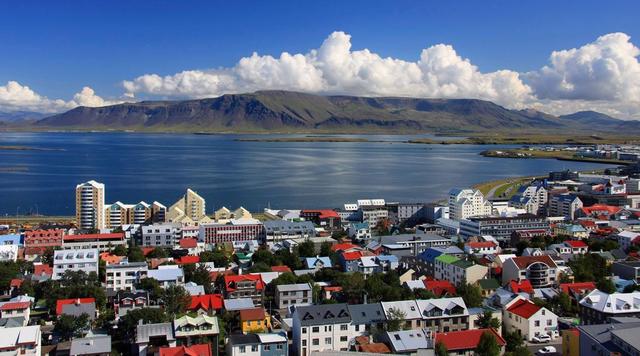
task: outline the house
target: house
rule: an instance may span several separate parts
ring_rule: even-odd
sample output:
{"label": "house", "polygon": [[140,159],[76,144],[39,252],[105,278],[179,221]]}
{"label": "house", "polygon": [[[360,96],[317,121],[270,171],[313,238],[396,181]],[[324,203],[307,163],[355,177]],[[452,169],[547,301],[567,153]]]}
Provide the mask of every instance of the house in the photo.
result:
{"label": "house", "polygon": [[163,323],[154,323],[144,324],[141,320],[136,328],[136,335],[135,342],[137,349],[138,355],[153,355],[162,347],[176,347],[176,341],[173,330],[173,323],[169,322]]}
{"label": "house", "polygon": [[275,303],[278,309],[285,310],[292,306],[308,305],[313,303],[312,286],[308,283],[302,283],[298,284],[288,284],[276,286],[275,297]]}
{"label": "house", "polygon": [[393,320],[399,315],[403,315],[404,325],[405,328],[416,329],[420,328],[422,321],[422,316],[416,300],[406,300],[402,301],[398,301],[382,302],[380,303],[384,311],[387,320]]}
{"label": "house", "polygon": [[351,315],[353,325],[355,326],[356,332],[363,332],[366,334],[370,334],[372,330],[382,330],[386,323],[386,319],[383,307],[380,303],[372,303],[370,304],[358,304],[348,305],[348,308]]}
{"label": "house", "polygon": [[634,244],[636,244],[640,243],[640,233],[631,231],[626,231],[626,230],[617,234],[616,238],[621,248],[626,251]]}
{"label": "house", "polygon": [[368,221],[364,221],[366,222],[354,223],[350,224],[347,229],[347,233],[348,237],[354,241],[360,242],[367,241],[371,239],[371,231],[370,226]]}
{"label": "house", "polygon": [[426,280],[420,281],[425,289],[433,293],[436,297],[451,296],[456,296],[456,289],[454,285],[448,281],[434,280],[428,280],[424,279]]}
{"label": "house", "polygon": [[270,315],[266,312],[264,308],[260,307],[256,308],[239,310],[241,327],[243,333],[247,333],[264,332],[270,331],[271,327],[271,320]]}
{"label": "house", "polygon": [[578,304],[580,317],[583,324],[600,324],[609,322],[610,318],[615,317],[640,317],[640,291],[636,291],[631,293],[616,293],[608,294],[597,289],[594,289],[581,299]]}
{"label": "house", "polygon": [[204,340],[208,340],[216,345],[217,337],[220,333],[218,321],[217,317],[200,314],[196,317],[192,317],[187,315],[181,317],[173,321],[173,334],[175,338],[180,344],[187,345]]}
{"label": "house", "polygon": [[557,223],[553,228],[553,233],[557,236],[566,236],[572,239],[586,239],[589,237],[589,233],[582,225],[578,224],[571,224]]}
{"label": "house", "polygon": [[464,246],[464,250],[466,254],[473,255],[491,255],[500,253],[500,248],[498,244],[492,241],[481,241],[479,242],[467,242]]}
{"label": "house", "polygon": [[390,347],[394,354],[413,354],[418,353],[418,350],[426,350],[434,348],[432,337],[432,332],[428,329],[419,329],[415,330],[405,330],[390,332],[388,331],[383,334],[382,338]]}
{"label": "house", "polygon": [[485,279],[480,279],[477,283],[481,291],[482,297],[486,298],[494,293],[500,286],[500,285],[499,281],[493,278],[489,278]]}
{"label": "house", "polygon": [[555,261],[549,255],[543,255],[539,256],[525,256],[515,257],[507,260],[503,263],[502,278],[503,285],[513,280],[518,281],[525,279],[529,280],[533,288],[538,288],[549,287],[557,284],[558,278],[558,267]]}
{"label": "house", "polygon": [[321,227],[330,232],[342,230],[341,223],[341,219],[338,213],[333,210],[325,209],[323,210],[302,210],[300,213],[300,217],[312,222],[317,226]]}
{"label": "house", "polygon": [[570,253],[574,255],[579,254],[586,254],[588,251],[588,246],[584,241],[578,240],[567,240],[562,243],[567,247],[570,248]]}
{"label": "house", "polygon": [[201,295],[191,295],[191,303],[187,310],[195,312],[198,314],[206,314],[210,315],[215,314],[223,309],[224,305],[224,300],[221,294],[205,294]]}
{"label": "house", "polygon": [[82,356],[86,355],[91,356],[107,356],[111,355],[112,348],[111,347],[111,336],[107,335],[97,335],[88,337],[72,339],[69,356]]}
{"label": "house", "polygon": [[209,343],[204,343],[200,344],[195,344],[188,346],[164,347],[159,348],[159,356],[212,356],[212,345]]}
{"label": "house", "polygon": [[83,314],[87,314],[90,320],[94,321],[93,320],[97,318],[97,312],[95,300],[94,298],[77,298],[73,299],[64,299],[56,301],[56,316],[67,315],[78,317]]}
{"label": "house", "polygon": [[503,321],[506,331],[510,332],[517,331],[525,340],[530,341],[536,336],[546,334],[551,335],[558,330],[558,317],[546,308],[538,306],[534,303],[520,296],[519,296],[507,304],[503,310]]}
{"label": "house", "polygon": [[465,330],[441,333],[439,332],[435,333],[433,340],[434,344],[443,343],[450,355],[474,355],[483,334],[488,333],[494,337],[501,350],[499,354],[503,354],[506,343],[505,339],[493,329],[489,328],[490,329],[483,329]]}
{"label": "house", "polygon": [[27,326],[29,322],[30,317],[31,301],[11,301],[0,304],[0,319],[13,319],[16,321],[21,321],[22,326]]}
{"label": "house", "polygon": [[640,321],[637,321],[633,318],[623,322],[607,323],[577,326],[579,337],[579,346],[578,355],[636,355],[640,353],[640,347],[638,347],[638,335],[640,335]]}
{"label": "house", "polygon": [[231,334],[226,345],[226,356],[289,356],[288,341],[286,334],[282,333],[253,333],[248,335],[240,334]]}
{"label": "house", "polygon": [[465,252],[456,246],[449,246],[447,247],[431,247],[424,250],[423,252],[416,256],[404,256],[399,260],[402,267],[406,269],[411,268],[416,272],[423,275],[431,276],[435,276],[435,260],[439,255],[445,254],[453,256],[457,258],[464,258]]}
{"label": "house", "polygon": [[149,292],[143,290],[141,291],[126,291],[122,290],[117,292],[113,299],[113,308],[116,315],[116,319],[125,315],[132,310],[143,308],[150,307]]}
{"label": "house", "polygon": [[445,332],[461,330],[465,330],[470,327],[469,320],[469,312],[464,301],[461,297],[451,297],[447,298],[418,300],[415,301],[418,307],[419,314],[421,319],[416,326],[439,332]]}
{"label": "house", "polygon": [[339,256],[340,263],[342,267],[344,272],[354,272],[358,271],[360,260],[363,255],[361,251],[343,251]]}
{"label": "house", "polygon": [[293,354],[299,356],[305,356],[318,351],[347,351],[351,343],[356,337],[364,334],[364,330],[357,332],[353,323],[347,304],[341,304],[330,304],[303,306],[295,308],[293,315],[292,339]]}
{"label": "house", "polygon": [[265,285],[260,275],[224,275],[225,289],[225,299],[251,298],[256,306],[261,306],[264,295],[264,291]]}
{"label": "house", "polygon": [[470,261],[462,260],[450,255],[442,254],[435,259],[435,266],[434,277],[439,280],[446,280],[459,287],[462,283],[469,283],[473,284],[482,279],[486,278],[488,272],[488,268]]}
{"label": "house", "polygon": [[41,332],[39,324],[32,326],[26,326],[6,328],[2,328],[0,334],[0,352],[4,355],[12,355],[41,356]]}
{"label": "house", "polygon": [[519,281],[517,281],[513,280],[508,283],[506,287],[513,293],[516,294],[525,293],[531,296],[532,295],[534,294],[534,289],[529,280],[523,279]]}
{"label": "house", "polygon": [[66,271],[81,271],[88,274],[92,272],[98,274],[98,263],[99,255],[97,249],[79,249],[75,250],[58,250],[54,251],[53,264],[53,272],[52,279],[57,280],[61,279]]}
{"label": "house", "polygon": [[596,288],[596,284],[593,282],[578,282],[574,283],[563,283],[559,285],[560,291],[566,294],[571,298],[573,303],[576,304],[587,294]]}
{"label": "house", "polygon": [[324,268],[332,268],[331,258],[327,257],[315,256],[317,257],[310,257],[304,258],[304,264],[306,269],[313,269],[318,270]]}
{"label": "house", "polygon": [[184,285],[184,274],[182,268],[177,265],[161,265],[156,269],[148,270],[147,277],[156,279],[159,283],[161,287],[166,288],[173,285]]}
{"label": "house", "polygon": [[627,280],[632,280],[639,284],[640,284],[640,261],[620,261],[612,263],[612,273],[615,275]]}

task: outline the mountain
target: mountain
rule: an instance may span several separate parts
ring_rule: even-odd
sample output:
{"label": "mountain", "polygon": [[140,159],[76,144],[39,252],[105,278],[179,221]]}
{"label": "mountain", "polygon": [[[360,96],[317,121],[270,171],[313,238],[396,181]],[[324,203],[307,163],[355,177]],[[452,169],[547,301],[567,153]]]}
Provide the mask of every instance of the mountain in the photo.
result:
{"label": "mountain", "polygon": [[[67,112],[41,119],[34,123],[34,127],[52,129],[171,131],[192,132],[413,132],[460,133],[507,131],[511,132],[519,130],[547,132],[565,130],[585,132],[594,130],[592,120],[581,119],[587,115],[557,117],[533,110],[510,110],[488,101],[472,99],[427,99],[387,97],[324,96],[283,91],[262,91],[248,94],[233,94],[207,99],[179,101],[152,101],[122,104],[98,108],[78,107]],[[626,122],[600,116],[608,127],[616,127]]]}
{"label": "mountain", "polygon": [[35,121],[43,118],[49,115],[48,114],[26,111],[18,111],[14,112],[0,112],[0,122],[10,123],[8,122],[14,123],[28,121]]}

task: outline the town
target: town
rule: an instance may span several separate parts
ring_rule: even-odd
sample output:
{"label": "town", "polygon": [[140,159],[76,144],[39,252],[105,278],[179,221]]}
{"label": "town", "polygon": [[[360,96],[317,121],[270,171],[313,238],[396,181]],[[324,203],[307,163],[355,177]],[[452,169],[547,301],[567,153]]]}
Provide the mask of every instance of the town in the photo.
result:
{"label": "town", "polygon": [[640,351],[640,222],[640,163],[594,172],[559,171],[525,182],[507,196],[489,197],[476,188],[451,188],[447,200],[432,203],[387,201],[378,197],[355,200],[335,209],[282,206],[253,213],[242,207],[208,209],[206,200],[190,188],[174,204],[106,202],[108,186],[93,180],[75,186],[76,219],[35,223],[8,219],[0,227],[0,355],[180,355],[287,356],[379,354],[454,355],[548,354],[553,355],[637,355]]}

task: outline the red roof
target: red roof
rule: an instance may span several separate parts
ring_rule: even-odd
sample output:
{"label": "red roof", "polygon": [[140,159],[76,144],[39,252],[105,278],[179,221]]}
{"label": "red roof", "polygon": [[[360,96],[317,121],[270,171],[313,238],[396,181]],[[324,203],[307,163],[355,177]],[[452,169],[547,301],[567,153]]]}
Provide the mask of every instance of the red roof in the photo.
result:
{"label": "red roof", "polygon": [[339,216],[337,212],[333,210],[327,209],[319,209],[314,210],[302,210],[301,213],[304,214],[317,214],[320,219],[329,218],[339,218]]}
{"label": "red roof", "polygon": [[175,260],[176,264],[180,265],[191,264],[199,263],[200,261],[200,257],[198,256],[193,256],[189,255],[187,256],[183,256]]}
{"label": "red roof", "polygon": [[9,310],[14,310],[27,309],[29,308],[31,304],[28,300],[24,302],[10,302],[6,303],[1,306],[0,305],[0,310],[4,311]]}
{"label": "red roof", "polygon": [[256,290],[262,290],[264,287],[264,283],[262,279],[261,275],[257,274],[255,275],[226,275],[224,276],[226,291],[228,292],[232,292],[236,289],[234,286],[235,283],[243,281],[256,281]]}
{"label": "red roof", "polygon": [[212,310],[218,310],[222,309],[224,300],[221,294],[205,294],[207,295],[191,296],[191,302],[189,310],[197,310],[201,309],[209,311]]}
{"label": "red roof", "polygon": [[95,303],[95,299],[93,298],[77,298],[73,299],[67,299],[57,300],[56,305],[56,314],[61,316],[63,308],[64,305],[68,305],[78,303],[82,304]]}
{"label": "red roof", "polygon": [[469,243],[465,244],[471,248],[491,248],[496,246],[497,245],[493,242],[489,241],[484,241],[480,242],[467,242]]}
{"label": "red roof", "polygon": [[199,242],[195,239],[189,238],[184,238],[179,240],[179,246],[184,249],[192,248],[196,248],[197,246],[197,242]]}
{"label": "red roof", "polygon": [[596,227],[598,225],[594,222],[596,221],[588,220],[580,220],[579,223],[582,226],[586,228]]}
{"label": "red roof", "polygon": [[599,215],[612,215],[618,213],[622,208],[617,206],[613,206],[604,204],[596,204],[591,206],[582,208],[581,211],[587,215],[590,215],[595,213]]}
{"label": "red roof", "polygon": [[34,265],[34,275],[38,275],[39,276],[44,274],[45,275],[52,275],[53,273],[53,269],[51,266],[43,264],[38,264],[40,265]]}
{"label": "red roof", "polygon": [[572,248],[584,248],[589,246],[584,242],[580,240],[568,240],[563,242],[568,245]]}
{"label": "red roof", "polygon": [[343,251],[342,256],[345,261],[351,261],[356,260],[362,257],[362,253],[359,251],[355,251],[351,252],[344,252]]}
{"label": "red roof", "polygon": [[14,278],[16,279],[11,279],[10,283],[10,287],[13,288],[18,288],[22,285],[23,281],[22,279]]}
{"label": "red roof", "polygon": [[265,319],[266,314],[265,309],[261,307],[256,307],[258,308],[244,309],[240,310],[240,321],[257,320],[261,320]]}
{"label": "red roof", "polygon": [[564,283],[559,286],[562,292],[567,293],[565,294],[570,294],[570,292],[581,294],[596,289],[596,284],[593,282],[582,282],[578,283]]}
{"label": "red roof", "polygon": [[124,233],[108,233],[104,234],[94,234],[72,235],[68,235],[63,237],[64,241],[68,241],[89,240],[94,240],[117,239],[124,239]]}
{"label": "red roof", "polygon": [[435,333],[434,343],[442,342],[446,347],[449,352],[453,351],[468,350],[476,349],[481,337],[485,333],[490,333],[495,337],[497,344],[503,347],[506,343],[504,339],[492,329],[476,329],[472,330],[466,330],[441,333]]}
{"label": "red roof", "polygon": [[331,247],[331,249],[333,252],[350,250],[353,249],[362,249],[358,246],[350,243],[339,243],[341,244],[336,244]]}
{"label": "red roof", "polygon": [[425,288],[433,293],[438,297],[442,296],[446,294],[452,296],[456,294],[456,290],[455,286],[448,281],[444,280],[433,280],[429,281],[425,280],[424,282]]}
{"label": "red roof", "polygon": [[323,287],[323,290],[329,292],[337,292],[342,291],[343,288],[340,286],[327,286]]}
{"label": "red roof", "polygon": [[272,266],[271,269],[272,272],[278,272],[282,273],[289,272],[291,273],[292,272],[290,268],[287,266],[283,265],[281,266]]}
{"label": "red roof", "polygon": [[382,353],[384,354],[391,353],[391,351],[387,345],[383,343],[370,343],[368,344],[359,345],[358,347],[360,352],[373,353]]}
{"label": "red roof", "polygon": [[155,247],[142,247],[141,249],[143,254],[145,257],[150,253],[155,250]]}
{"label": "red roof", "polygon": [[517,293],[524,292],[530,294],[534,293],[533,288],[529,280],[525,279],[519,282],[519,283],[514,280],[513,279],[510,283],[510,288],[513,293]]}
{"label": "red roof", "polygon": [[551,257],[547,255],[543,255],[541,256],[525,256],[515,257],[509,260],[514,262],[520,269],[524,269],[528,267],[532,264],[538,262],[543,263],[552,268],[558,267]]}
{"label": "red roof", "polygon": [[211,356],[212,352],[211,345],[208,343],[204,344],[195,344],[188,347],[187,346],[167,347],[161,347],[159,350],[159,356]]}
{"label": "red roof", "polygon": [[512,313],[520,316],[526,319],[528,319],[542,308],[531,301],[524,299],[520,299],[512,304],[507,310]]}

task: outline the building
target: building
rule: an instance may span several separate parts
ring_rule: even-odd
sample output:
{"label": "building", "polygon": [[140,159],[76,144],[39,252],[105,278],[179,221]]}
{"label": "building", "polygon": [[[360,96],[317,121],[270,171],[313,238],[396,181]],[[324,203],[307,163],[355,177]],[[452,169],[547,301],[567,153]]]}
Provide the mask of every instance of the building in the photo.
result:
{"label": "building", "polygon": [[426,218],[426,207],[424,203],[398,203],[398,209],[397,216],[399,221],[401,222],[409,220],[414,221]]}
{"label": "building", "polygon": [[491,215],[492,209],[490,202],[485,199],[483,194],[478,189],[464,189],[454,188],[449,193],[449,198],[448,202],[450,219],[458,220],[470,218],[470,217],[485,216]]}
{"label": "building", "polygon": [[0,245],[0,261],[10,261],[14,262],[17,260],[19,252],[20,249],[18,245]]}
{"label": "building", "polygon": [[445,248],[453,244],[452,243],[451,239],[434,234],[428,233],[422,233],[420,234],[404,234],[384,236],[380,236],[380,243],[384,245],[396,245],[409,248],[411,256],[417,256],[429,248],[436,247],[441,247]]}
{"label": "building", "polygon": [[541,335],[547,335],[551,336],[558,331],[558,317],[548,309],[538,306],[534,303],[520,296],[518,296],[503,307],[503,315],[502,319],[506,329],[509,333],[515,331],[527,341],[531,341],[533,337]]}
{"label": "building", "polygon": [[424,353],[424,354],[429,355],[428,351],[434,348],[435,344],[433,342],[433,333],[427,329],[419,329],[405,330],[390,332],[385,332],[381,338],[390,346],[391,350],[394,354],[404,354],[411,355]]}
{"label": "building", "polygon": [[509,201],[509,205],[515,208],[523,209],[528,213],[536,215],[540,214],[545,209],[548,199],[548,191],[542,184],[532,184],[530,185],[524,185],[519,188],[518,193],[513,196]]}
{"label": "building", "polygon": [[88,274],[92,272],[98,274],[98,264],[99,254],[97,249],[79,249],[75,250],[58,250],[54,251],[53,264],[53,272],[52,279],[57,280],[61,279],[66,271],[82,271]]}
{"label": "building", "polygon": [[299,221],[277,220],[269,220],[263,222],[264,230],[264,237],[260,240],[270,246],[271,246],[275,243],[287,240],[296,240],[307,239],[315,236],[315,228],[312,222],[308,221]]}
{"label": "building", "polygon": [[226,356],[288,356],[289,354],[287,337],[285,333],[253,333],[248,335],[240,334],[231,334],[226,345]]}
{"label": "building", "polygon": [[159,283],[162,288],[166,288],[170,286],[177,285],[184,285],[184,275],[183,270],[180,266],[176,265],[161,265],[156,269],[152,269],[147,271],[147,277],[156,279]]}
{"label": "building", "polygon": [[255,306],[261,306],[263,301],[265,284],[262,279],[261,275],[257,274],[257,275],[224,275],[225,287],[225,299],[251,298],[253,301]]}
{"label": "building", "polygon": [[41,332],[39,324],[32,326],[27,326],[7,328],[3,328],[0,334],[0,352],[4,355],[14,355],[37,356],[41,356]]}
{"label": "building", "polygon": [[49,229],[45,230],[32,230],[24,232],[24,237],[25,255],[29,256],[34,255],[42,255],[48,248],[55,249],[61,247],[63,242],[64,230],[60,229]]}
{"label": "building", "polygon": [[629,321],[624,322],[606,323],[590,325],[581,325],[576,327],[579,333],[579,355],[586,355],[590,356],[603,355],[638,355],[640,352],[640,348],[638,344],[638,335],[640,335],[640,321]]}
{"label": "building", "polygon": [[143,355],[154,354],[160,348],[164,346],[172,347],[176,347],[177,345],[173,330],[173,323],[167,322],[163,323],[138,324],[136,328],[136,334],[135,343],[137,347],[137,351],[138,355]]}
{"label": "building", "polygon": [[136,284],[140,283],[141,279],[147,277],[148,267],[146,262],[129,262],[125,260],[115,264],[110,264],[106,266],[106,286],[107,290],[119,291],[120,290],[130,291],[135,289]]}
{"label": "building", "polygon": [[608,323],[612,317],[640,317],[640,291],[636,291],[631,293],[616,293],[608,294],[597,289],[593,290],[578,302],[580,318],[583,324],[597,324]]}
{"label": "building", "polygon": [[97,335],[88,337],[72,339],[71,343],[70,352],[69,351],[70,356],[107,356],[111,355],[111,336],[107,335]]}
{"label": "building", "polygon": [[359,223],[350,223],[347,229],[347,234],[351,240],[359,242],[363,241],[367,241],[371,239],[371,231],[370,227],[369,222],[363,222]]}
{"label": "building", "polygon": [[612,273],[617,276],[626,280],[632,280],[639,284],[640,284],[640,261],[619,261],[613,263],[612,268]]}
{"label": "building", "polygon": [[96,305],[95,298],[77,298],[73,299],[60,299],[56,301],[56,316],[66,315],[75,317],[79,317],[85,314],[89,317],[89,320],[94,321],[97,317],[97,310]]}
{"label": "building", "polygon": [[165,217],[166,209],[162,204],[155,202],[151,205],[143,201],[136,204],[125,204],[118,201],[118,202],[105,206],[105,215],[106,221],[105,226],[111,229],[131,224],[142,225],[149,224],[153,222],[163,222]]}
{"label": "building", "polygon": [[31,301],[11,301],[0,304],[0,320],[12,319],[17,322],[21,324],[20,326],[24,326],[28,325],[30,318]]}
{"label": "building", "polygon": [[550,231],[550,224],[545,218],[530,214],[521,214],[521,215],[506,217],[472,217],[468,219],[464,219],[460,221],[460,234],[465,237],[478,236],[492,236],[503,245],[507,245],[510,243],[512,234],[519,231],[526,230],[541,230]]}
{"label": "building", "polygon": [[193,344],[189,346],[183,346],[170,347],[166,346],[159,349],[159,356],[213,356],[211,343],[204,343],[202,344]]}
{"label": "building", "polygon": [[475,351],[479,345],[482,335],[486,333],[490,334],[495,338],[496,342],[500,347],[500,354],[504,354],[504,348],[507,342],[494,329],[488,328],[490,329],[484,329],[464,330],[445,333],[435,333],[433,340],[434,344],[443,343],[449,354],[458,355],[475,355]]}
{"label": "building", "polygon": [[79,228],[84,230],[101,229],[105,227],[105,188],[104,184],[91,180],[76,186],[76,221]]}
{"label": "building", "polygon": [[589,233],[582,225],[576,224],[571,224],[559,223],[554,226],[553,231],[556,236],[566,236],[573,239],[585,239],[589,237]]}
{"label": "building", "polygon": [[90,249],[96,249],[101,252],[108,251],[117,246],[122,246],[126,245],[125,234],[120,232],[120,233],[91,234],[73,235],[65,235],[63,238],[62,248],[67,250]]}
{"label": "building", "polygon": [[308,283],[301,283],[299,284],[289,284],[276,286],[275,297],[275,302],[278,309],[285,310],[292,306],[301,306],[313,304],[312,286]]}
{"label": "building", "polygon": [[300,217],[312,222],[317,226],[321,227],[330,232],[337,231],[341,230],[341,219],[336,211],[327,209],[321,210],[302,210],[300,213]]}
{"label": "building", "polygon": [[364,333],[364,330],[356,331],[356,326],[351,323],[352,319],[347,304],[342,303],[340,304],[330,304],[303,306],[295,308],[292,318],[293,319],[292,336],[292,354],[299,356],[309,356],[312,352],[329,351],[348,351],[352,340]]}
{"label": "building", "polygon": [[564,217],[568,220],[575,220],[579,211],[583,206],[583,202],[577,196],[569,194],[560,194],[558,195],[552,195],[549,200],[549,210],[548,212],[549,216],[559,216]]}
{"label": "building", "polygon": [[202,314],[195,317],[192,317],[188,315],[183,316],[173,321],[173,335],[178,342],[183,345],[189,345],[206,340],[211,340],[214,345],[218,343],[215,341],[220,333],[217,317],[205,315]]}
{"label": "building", "polygon": [[172,247],[172,248],[178,244],[181,237],[182,229],[182,225],[178,223],[163,223],[159,224],[155,224],[146,226],[142,226],[141,243],[142,246],[153,247],[159,246],[164,247]]}
{"label": "building", "polygon": [[268,332],[271,328],[271,319],[269,315],[262,306],[256,308],[246,309],[240,310],[239,315],[239,319],[241,327],[242,332],[245,333]]}
{"label": "building", "polygon": [[480,265],[470,261],[462,260],[450,255],[443,254],[435,258],[434,269],[434,275],[435,279],[448,281],[457,287],[465,283],[475,284],[480,280],[486,278],[489,270],[487,266]]}
{"label": "building", "polygon": [[213,222],[206,214],[206,203],[204,198],[203,198],[194,191],[190,189],[187,189],[186,193],[167,210],[165,215],[166,217],[165,221],[180,223],[184,226],[196,226],[205,223]]}
{"label": "building", "polygon": [[[417,322],[416,328],[425,328],[437,332],[447,332],[465,330],[469,329],[471,326],[469,322],[469,312],[464,301],[461,297],[450,297],[448,298],[417,300],[415,302],[418,308],[420,318]],[[385,311],[389,312],[386,306]]]}
{"label": "building", "polygon": [[481,241],[477,242],[469,242],[465,243],[464,248],[465,253],[471,255],[480,255],[478,256],[487,255],[492,255],[497,254],[501,251],[499,245],[492,241]]}
{"label": "building", "polygon": [[558,283],[558,267],[554,260],[549,255],[542,255],[540,256],[526,256],[514,257],[506,260],[503,264],[502,279],[502,283],[506,284],[512,281],[519,282],[523,280],[529,280],[533,288],[543,288],[550,287]]}
{"label": "building", "polygon": [[264,231],[264,227],[262,223],[255,219],[233,219],[228,222],[223,224],[219,223],[207,224],[200,224],[199,240],[209,244],[214,244],[240,241],[259,240],[263,237]]}

